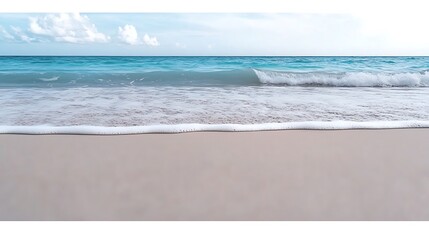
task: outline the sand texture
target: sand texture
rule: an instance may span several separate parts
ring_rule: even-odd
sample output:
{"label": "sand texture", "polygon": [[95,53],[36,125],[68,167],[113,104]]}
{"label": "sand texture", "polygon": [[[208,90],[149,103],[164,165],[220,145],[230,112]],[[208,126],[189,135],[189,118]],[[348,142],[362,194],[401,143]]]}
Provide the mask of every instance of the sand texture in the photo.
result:
{"label": "sand texture", "polygon": [[429,129],[398,129],[394,130],[346,130],[334,131],[296,130],[236,133],[232,132],[202,132],[179,134],[151,134],[112,136],[46,135],[0,135],[0,220],[429,220]]}

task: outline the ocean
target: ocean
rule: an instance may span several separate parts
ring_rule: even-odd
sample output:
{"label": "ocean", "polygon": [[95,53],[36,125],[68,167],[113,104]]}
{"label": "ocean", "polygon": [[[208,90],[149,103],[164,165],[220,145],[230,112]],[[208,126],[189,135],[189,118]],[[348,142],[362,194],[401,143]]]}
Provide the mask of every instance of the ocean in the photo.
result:
{"label": "ocean", "polygon": [[429,127],[429,57],[118,57],[70,57],[30,56],[14,57],[2,56],[0,60],[0,133],[60,133],[123,134],[154,132],[221,131],[245,131],[287,129],[328,129]]}

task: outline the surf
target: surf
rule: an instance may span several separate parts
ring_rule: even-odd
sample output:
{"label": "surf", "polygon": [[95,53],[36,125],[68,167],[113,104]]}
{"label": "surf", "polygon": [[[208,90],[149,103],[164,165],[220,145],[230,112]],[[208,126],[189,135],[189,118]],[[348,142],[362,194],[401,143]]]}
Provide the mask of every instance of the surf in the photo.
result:
{"label": "surf", "polygon": [[335,87],[429,87],[429,71],[417,72],[391,73],[375,72],[345,72],[337,73],[315,72],[284,72],[260,70],[253,69],[261,83],[268,84],[292,86],[312,86]]}
{"label": "surf", "polygon": [[269,85],[287,87],[287,86],[316,87],[423,87],[429,87],[429,71],[389,73],[391,72],[325,72],[321,71],[305,72],[279,71],[256,69],[237,69],[235,70],[197,71],[157,71],[124,73],[120,72],[86,73],[64,72],[47,72],[38,74],[30,73],[0,73],[0,87],[84,87],[90,87],[159,86],[222,87],[258,86]]}
{"label": "surf", "polygon": [[32,135],[59,134],[94,135],[126,135],[135,134],[158,133],[175,133],[198,132],[239,132],[262,131],[289,130],[335,130],[358,129],[390,129],[413,128],[429,128],[429,121],[375,121],[365,122],[343,121],[333,121],[329,122],[317,121],[307,121],[303,122],[270,123],[254,124],[185,124],[163,125],[133,126],[114,127],[98,126],[0,126],[0,134],[28,134]]}

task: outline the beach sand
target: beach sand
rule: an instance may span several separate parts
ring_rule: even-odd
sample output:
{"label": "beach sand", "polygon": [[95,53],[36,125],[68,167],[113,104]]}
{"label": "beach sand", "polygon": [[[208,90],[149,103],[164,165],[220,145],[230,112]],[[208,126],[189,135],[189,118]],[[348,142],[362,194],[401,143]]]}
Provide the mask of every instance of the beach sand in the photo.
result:
{"label": "beach sand", "polygon": [[429,220],[429,129],[397,129],[393,130],[341,130],[333,131],[299,130],[255,132],[201,132],[178,134],[152,134],[115,136],[43,135],[0,135],[0,220],[7,220]]}

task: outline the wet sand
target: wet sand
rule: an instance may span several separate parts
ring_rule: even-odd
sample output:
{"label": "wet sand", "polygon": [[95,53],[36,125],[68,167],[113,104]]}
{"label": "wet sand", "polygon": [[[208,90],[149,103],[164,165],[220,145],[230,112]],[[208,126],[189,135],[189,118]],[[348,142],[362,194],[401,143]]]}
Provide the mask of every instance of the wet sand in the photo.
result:
{"label": "wet sand", "polygon": [[429,129],[397,129],[393,130],[345,130],[333,131],[297,130],[254,132],[207,132],[176,134],[151,134],[112,136],[46,135],[0,135],[0,220],[429,220]]}

